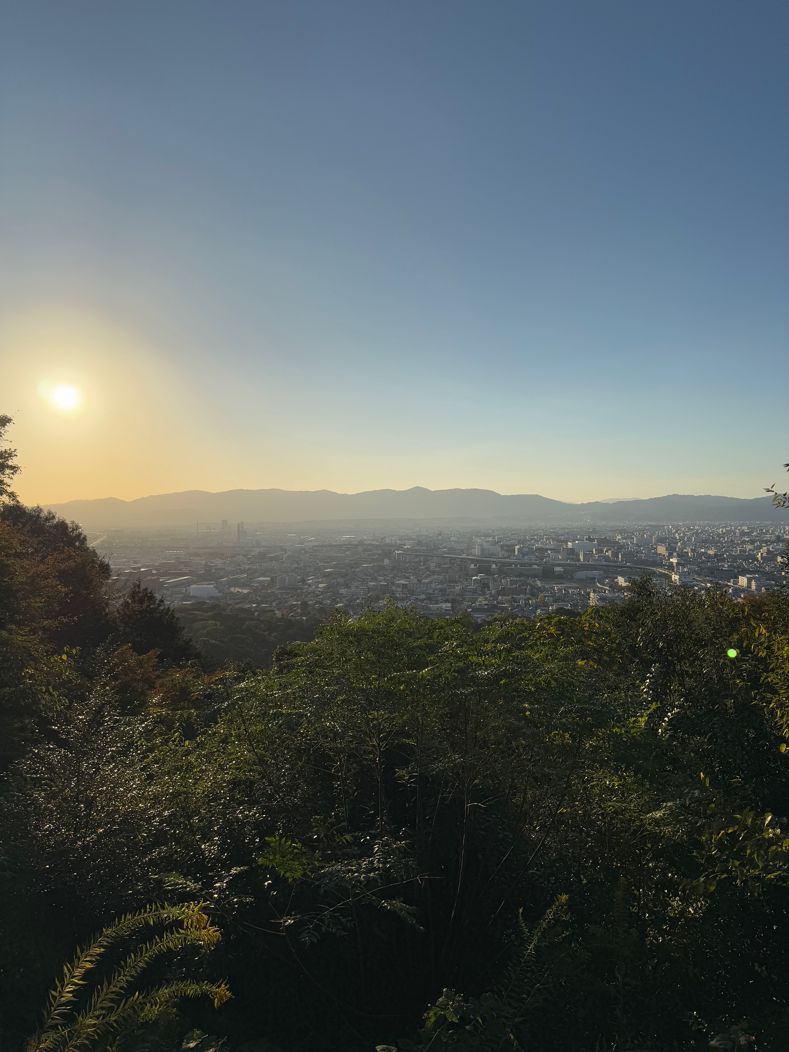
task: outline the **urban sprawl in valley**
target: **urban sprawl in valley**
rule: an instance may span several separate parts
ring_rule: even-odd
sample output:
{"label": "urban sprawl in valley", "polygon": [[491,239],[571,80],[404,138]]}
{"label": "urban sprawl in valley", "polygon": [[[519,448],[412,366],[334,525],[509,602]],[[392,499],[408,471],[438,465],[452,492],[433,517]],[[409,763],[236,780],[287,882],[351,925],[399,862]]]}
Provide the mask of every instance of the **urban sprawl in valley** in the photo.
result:
{"label": "urban sprawl in valley", "polygon": [[738,598],[778,587],[787,569],[785,529],[763,524],[703,524],[610,528],[599,532],[559,529],[511,529],[484,531],[447,526],[308,526],[254,525],[225,521],[201,526],[190,534],[182,531],[138,532],[115,530],[89,538],[113,567],[112,590],[120,596],[137,580],[175,606],[207,601],[234,604],[279,616],[297,616],[307,610],[340,608],[353,616],[394,603],[428,616],[452,616],[467,612],[478,622],[504,615],[532,617],[561,610],[579,611],[623,600],[632,580],[650,574],[660,586],[686,585],[696,590],[719,588]]}

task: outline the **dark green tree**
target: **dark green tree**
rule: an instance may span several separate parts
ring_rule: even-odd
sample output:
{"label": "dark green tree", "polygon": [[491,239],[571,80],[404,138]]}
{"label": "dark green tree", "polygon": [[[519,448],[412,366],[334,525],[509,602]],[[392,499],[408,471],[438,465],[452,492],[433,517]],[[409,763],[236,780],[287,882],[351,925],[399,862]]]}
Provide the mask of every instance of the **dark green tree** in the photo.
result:
{"label": "dark green tree", "polygon": [[196,653],[186,638],[182,626],[171,607],[161,597],[157,597],[151,590],[136,581],[115,610],[115,637],[120,644],[129,644],[136,653],[141,654],[156,651],[162,663],[173,664],[189,660]]}
{"label": "dark green tree", "polygon": [[12,480],[20,469],[16,461],[16,450],[6,445],[5,434],[13,419],[9,415],[0,414],[0,500],[13,501],[17,499],[11,488]]}
{"label": "dark green tree", "polygon": [[76,647],[90,651],[104,642],[110,633],[109,607],[105,591],[111,568],[89,545],[81,528],[39,507],[29,508],[13,501],[0,507],[0,525],[7,527],[15,541],[16,557],[27,572],[49,583],[50,598],[38,621],[38,630],[53,648]]}

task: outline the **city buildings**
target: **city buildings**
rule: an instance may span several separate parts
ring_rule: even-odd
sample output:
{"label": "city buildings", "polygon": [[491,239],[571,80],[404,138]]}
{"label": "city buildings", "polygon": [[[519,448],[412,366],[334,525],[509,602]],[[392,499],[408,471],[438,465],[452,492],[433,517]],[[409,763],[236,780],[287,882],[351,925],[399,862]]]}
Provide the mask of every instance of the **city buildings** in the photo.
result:
{"label": "city buildings", "polygon": [[109,532],[97,546],[113,567],[112,588],[119,595],[138,580],[175,606],[201,601],[238,604],[281,614],[312,608],[340,608],[354,616],[392,602],[430,616],[450,616],[466,612],[479,621],[502,615],[532,617],[560,610],[578,611],[622,601],[632,580],[648,574],[662,586],[683,585],[699,590],[717,587],[738,598],[778,588],[787,578],[787,531],[763,524],[703,524],[624,527],[591,534],[575,529],[507,529],[482,535],[452,523],[436,526],[401,524],[356,525],[350,534],[348,524],[297,526],[222,523],[194,534]]}

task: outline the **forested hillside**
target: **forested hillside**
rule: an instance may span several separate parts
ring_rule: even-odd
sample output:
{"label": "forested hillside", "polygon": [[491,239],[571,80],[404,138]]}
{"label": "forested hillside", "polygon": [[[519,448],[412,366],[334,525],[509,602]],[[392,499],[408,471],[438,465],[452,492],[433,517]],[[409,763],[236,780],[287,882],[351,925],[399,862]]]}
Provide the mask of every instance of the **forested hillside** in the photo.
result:
{"label": "forested hillside", "polygon": [[216,670],[227,664],[255,668],[270,668],[277,650],[292,643],[312,640],[320,627],[333,611],[328,609],[307,607],[305,602],[302,610],[287,616],[279,616],[274,612],[218,602],[194,602],[180,607],[177,615],[186,637],[194,647],[202,667],[208,670]]}
{"label": "forested hillside", "polygon": [[395,608],[355,620],[336,614],[311,642],[280,645],[273,655],[221,667],[191,647],[173,613],[141,588],[113,607],[103,593],[108,570],[76,527],[12,498],[14,459],[0,454],[0,933],[0,1048],[47,1050],[226,1049],[230,1052],[512,1049],[590,1052],[745,1047],[779,1050],[789,1045],[789,595],[778,593],[739,603],[717,592],[660,594],[642,581],[622,607],[478,627],[461,620],[424,620]]}

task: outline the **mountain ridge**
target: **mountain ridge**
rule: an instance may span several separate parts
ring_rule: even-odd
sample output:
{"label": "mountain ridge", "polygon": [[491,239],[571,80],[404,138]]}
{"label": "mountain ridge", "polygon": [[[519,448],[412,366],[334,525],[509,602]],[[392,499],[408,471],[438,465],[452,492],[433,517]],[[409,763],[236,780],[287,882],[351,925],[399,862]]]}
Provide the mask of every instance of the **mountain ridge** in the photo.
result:
{"label": "mountain ridge", "polygon": [[474,488],[431,490],[421,486],[403,490],[383,489],[341,494],[332,490],[236,489],[221,491],[192,490],[150,495],[129,500],[112,497],[44,504],[59,515],[90,527],[109,528],[193,527],[196,522],[241,521],[249,523],[407,519],[411,520],[454,519],[540,525],[545,524],[708,521],[771,522],[787,524],[786,514],[775,508],[769,497],[741,498],[710,494],[669,494],[657,497],[572,503],[534,494],[501,494],[493,490]]}

